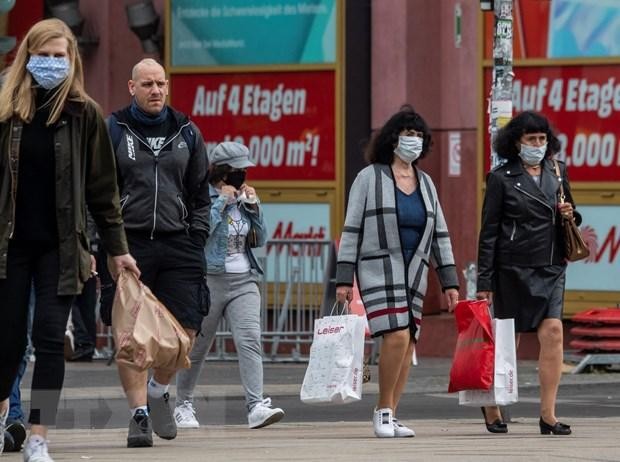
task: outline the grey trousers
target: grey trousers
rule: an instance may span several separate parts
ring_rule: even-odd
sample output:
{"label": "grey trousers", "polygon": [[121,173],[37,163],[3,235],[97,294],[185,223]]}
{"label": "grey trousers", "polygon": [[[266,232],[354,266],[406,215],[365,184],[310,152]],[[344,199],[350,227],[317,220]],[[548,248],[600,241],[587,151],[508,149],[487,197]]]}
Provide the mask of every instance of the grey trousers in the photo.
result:
{"label": "grey trousers", "polygon": [[193,402],[195,387],[200,376],[205,359],[214,341],[217,327],[223,316],[231,330],[238,357],[241,381],[245,391],[247,408],[248,412],[259,402],[263,401],[263,374],[260,314],[260,295],[256,276],[251,273],[224,273],[222,274],[208,274],[207,279],[211,297],[211,304],[209,313],[203,320],[200,334],[196,338],[193,348],[190,354],[191,368],[180,370],[177,374],[176,406],[182,404],[185,400]]}

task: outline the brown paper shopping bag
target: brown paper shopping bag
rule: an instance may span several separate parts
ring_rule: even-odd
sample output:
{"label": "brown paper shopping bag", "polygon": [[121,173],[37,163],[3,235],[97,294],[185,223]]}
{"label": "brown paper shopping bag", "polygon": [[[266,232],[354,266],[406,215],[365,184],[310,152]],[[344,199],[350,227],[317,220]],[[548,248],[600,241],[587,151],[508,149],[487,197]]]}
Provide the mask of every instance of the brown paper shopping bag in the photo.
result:
{"label": "brown paper shopping bag", "polygon": [[139,281],[132,272],[122,271],[119,276],[112,311],[112,328],[117,351],[115,360],[139,370],[145,370],[151,368],[159,368],[173,370],[190,367],[190,362],[188,356],[191,346],[190,340],[183,328],[174,317],[159,300],[155,297],[149,288]]}

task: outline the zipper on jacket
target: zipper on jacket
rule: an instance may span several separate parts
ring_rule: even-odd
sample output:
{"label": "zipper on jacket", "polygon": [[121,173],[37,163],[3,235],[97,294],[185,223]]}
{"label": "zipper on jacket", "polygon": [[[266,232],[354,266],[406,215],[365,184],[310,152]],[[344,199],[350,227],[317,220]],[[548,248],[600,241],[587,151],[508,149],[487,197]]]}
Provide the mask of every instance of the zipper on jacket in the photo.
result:
{"label": "zipper on jacket", "polygon": [[555,211],[553,207],[519,187],[514,185],[514,188],[529,197],[540,203],[546,207],[551,211],[552,224],[551,231],[552,235],[551,236],[551,245],[550,264],[554,263],[553,262],[554,246],[554,238],[553,233],[555,233]]}
{"label": "zipper on jacket", "polygon": [[188,216],[189,214],[187,209],[180,195],[177,195],[177,198],[179,202],[181,209],[182,214],[181,215],[182,220],[185,220]]}
{"label": "zipper on jacket", "polygon": [[[10,225],[10,230],[8,238],[11,239],[13,236],[15,228],[16,206],[16,194],[11,193],[11,200],[13,204]],[[15,177],[13,177],[13,172],[11,170],[11,175],[13,178],[13,181],[17,181]]]}
{"label": "zipper on jacket", "polygon": [[[18,178],[18,170],[14,168],[13,161],[18,163],[18,159],[13,159],[11,154],[13,150],[12,143],[13,145],[13,133],[15,129],[13,120],[11,121],[9,131],[9,156],[8,154],[9,162],[9,170],[11,177],[12,181],[11,190],[12,212],[10,224],[9,238],[10,240],[13,236],[15,228],[16,206],[17,180]],[[20,142],[21,140],[21,132],[20,134]]]}
{"label": "zipper on jacket", "polygon": [[510,241],[514,241],[514,238],[516,233],[516,229],[517,225],[516,224],[516,220],[513,220],[513,226],[510,238]]}
{"label": "zipper on jacket", "polygon": [[150,236],[150,239],[153,240],[154,238],[154,234],[156,225],[157,213],[158,189],[158,153],[153,152],[154,156],[154,165],[155,187],[154,197],[153,218],[153,224]]}
{"label": "zipper on jacket", "polygon": [[[554,246],[555,240],[554,235],[556,232],[555,228],[556,226],[556,215],[554,209],[552,212],[552,230],[551,249],[551,253],[550,264],[553,264]],[[557,209],[557,204],[556,207]]]}
{"label": "zipper on jacket", "polygon": [[[153,224],[150,237],[153,241],[156,224],[157,211],[158,189],[158,155],[145,140],[141,138],[138,134],[134,132],[128,124],[117,120],[118,124],[123,126],[135,137],[150,149],[154,157],[155,169],[154,171],[155,175],[155,191],[154,196],[153,219]],[[164,143],[158,152],[160,152],[169,144],[179,136],[184,128],[191,124],[187,122],[179,127],[178,131]]]}
{"label": "zipper on jacket", "polygon": [[122,198],[121,198],[119,202],[120,202],[120,208],[121,212],[122,212],[128,201],[130,196],[131,195],[127,194]]}
{"label": "zipper on jacket", "polygon": [[[127,123],[116,120],[118,124],[123,126],[134,136],[141,141],[144,145],[148,147],[155,156],[155,153],[149,144],[135,132],[131,128]],[[184,128],[191,124],[188,122],[181,126],[175,134],[167,140],[165,144],[159,149],[160,152],[169,144],[179,136]]]}

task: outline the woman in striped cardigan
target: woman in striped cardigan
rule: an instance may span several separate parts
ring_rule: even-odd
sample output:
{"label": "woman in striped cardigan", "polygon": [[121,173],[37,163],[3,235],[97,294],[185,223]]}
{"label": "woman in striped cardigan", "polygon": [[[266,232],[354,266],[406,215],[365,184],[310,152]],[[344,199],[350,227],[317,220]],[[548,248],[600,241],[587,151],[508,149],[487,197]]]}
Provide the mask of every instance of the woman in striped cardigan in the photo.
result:
{"label": "woman in striped cardigan", "polygon": [[373,417],[374,430],[377,437],[411,437],[416,434],[396,419],[396,408],[407,381],[414,345],[419,337],[423,298],[426,292],[429,261],[433,264],[438,274],[450,311],[454,309],[458,299],[458,279],[447,227],[435,187],[429,175],[417,168],[416,162],[427,154],[431,143],[430,131],[424,119],[406,104],[372,137],[366,155],[370,165],[360,171],[350,190],[348,207],[338,255],[336,297],[339,302],[351,299],[354,275],[357,280],[373,337],[383,336],[379,365],[379,399]]}

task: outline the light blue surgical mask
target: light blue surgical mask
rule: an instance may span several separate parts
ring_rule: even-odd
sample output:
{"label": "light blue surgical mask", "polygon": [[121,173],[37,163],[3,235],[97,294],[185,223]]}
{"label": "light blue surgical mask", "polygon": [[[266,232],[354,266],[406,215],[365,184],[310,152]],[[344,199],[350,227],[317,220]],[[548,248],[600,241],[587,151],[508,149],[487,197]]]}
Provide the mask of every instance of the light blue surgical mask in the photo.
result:
{"label": "light blue surgical mask", "polygon": [[423,139],[418,136],[399,136],[399,141],[397,146],[394,152],[400,159],[408,163],[412,163],[419,158],[422,152],[423,148]]}
{"label": "light blue surgical mask", "polygon": [[38,84],[45,89],[49,90],[55,88],[65,80],[69,74],[69,60],[65,57],[58,57],[31,55],[26,67]]}
{"label": "light blue surgical mask", "polygon": [[534,146],[521,144],[521,149],[518,156],[522,159],[525,164],[532,166],[539,165],[544,158],[546,153],[547,147],[546,143],[541,146]]}

